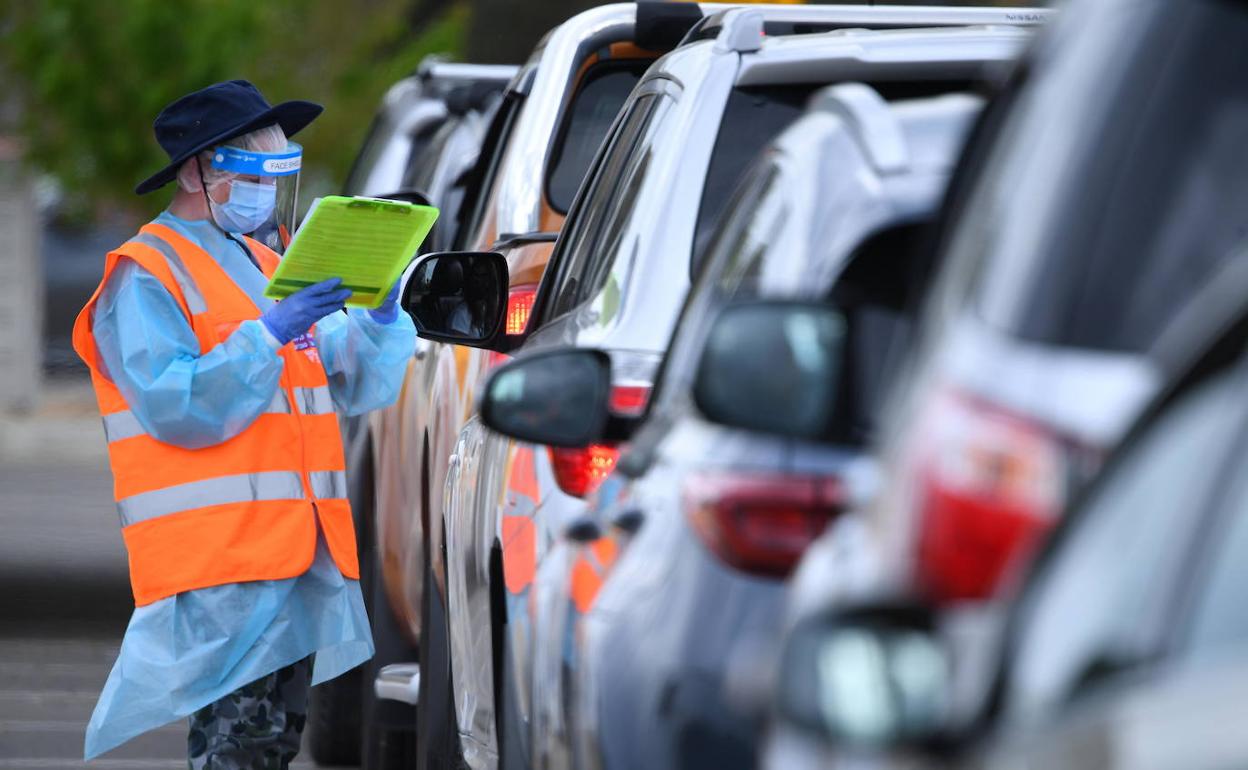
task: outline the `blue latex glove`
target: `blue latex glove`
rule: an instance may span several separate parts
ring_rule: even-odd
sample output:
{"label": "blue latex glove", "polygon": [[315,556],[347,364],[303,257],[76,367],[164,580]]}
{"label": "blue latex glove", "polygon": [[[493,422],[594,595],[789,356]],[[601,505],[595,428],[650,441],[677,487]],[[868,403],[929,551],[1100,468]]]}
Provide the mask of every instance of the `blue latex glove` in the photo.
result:
{"label": "blue latex glove", "polygon": [[304,288],[278,302],[261,316],[260,320],[283,346],[306,332],[320,319],[333,312],[341,310],[352,292],[346,289],[339,289],[342,279],[335,277]]}
{"label": "blue latex glove", "polygon": [[399,283],[397,280],[394,285],[387,295],[383,303],[374,309],[369,309],[368,312],[374,321],[380,324],[389,324],[394,322],[398,316],[398,309],[397,300],[399,288]]}

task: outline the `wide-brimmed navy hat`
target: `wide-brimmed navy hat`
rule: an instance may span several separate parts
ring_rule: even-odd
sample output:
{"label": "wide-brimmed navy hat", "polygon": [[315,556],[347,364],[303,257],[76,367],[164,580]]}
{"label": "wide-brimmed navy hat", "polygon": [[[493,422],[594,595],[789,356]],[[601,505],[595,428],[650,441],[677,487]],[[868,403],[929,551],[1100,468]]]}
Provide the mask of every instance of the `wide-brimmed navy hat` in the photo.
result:
{"label": "wide-brimmed navy hat", "polygon": [[215,84],[181,97],[163,109],[153,123],[156,140],[170,157],[170,164],[135,187],[137,195],[153,191],[174,180],[182,163],[199,152],[259,128],[277,123],[289,138],[313,121],[324,110],[321,105],[306,101],[287,101],[272,107],[253,84],[245,80],[233,80]]}

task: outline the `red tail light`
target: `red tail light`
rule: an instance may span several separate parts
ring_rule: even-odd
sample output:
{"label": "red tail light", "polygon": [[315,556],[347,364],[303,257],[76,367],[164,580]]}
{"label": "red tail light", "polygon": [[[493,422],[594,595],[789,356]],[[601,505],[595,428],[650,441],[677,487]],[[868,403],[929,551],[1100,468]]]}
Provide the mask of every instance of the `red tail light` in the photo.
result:
{"label": "red tail light", "polygon": [[619,415],[631,417],[641,415],[647,406],[651,392],[651,385],[617,385],[612,388],[609,401],[609,407],[612,412]]}
{"label": "red tail light", "polygon": [[[592,445],[588,447],[574,449],[548,448],[557,485],[567,494],[578,497],[586,497],[597,489],[614,468],[620,453],[619,447],[603,445]],[[652,388],[647,384],[613,386],[610,394],[609,407],[612,412],[628,416],[638,415],[646,408]]]}
{"label": "red tail light", "polygon": [[591,445],[587,447],[577,449],[549,448],[550,457],[556,482],[565,493],[577,497],[585,497],[597,489],[614,468],[619,455],[619,448],[602,445]]}
{"label": "red tail light", "polygon": [[512,287],[509,292],[504,332],[509,335],[517,335],[523,333],[527,326],[535,300],[537,292],[537,285],[523,285]]}
{"label": "red tail light", "polygon": [[728,564],[750,573],[771,576],[784,576],[790,573],[805,550],[823,531],[832,518],[843,510],[844,490],[838,481],[829,478],[800,476],[754,476],[700,475],[688,480],[685,491],[685,506],[695,530],[710,549]]}
{"label": "red tail light", "polygon": [[939,601],[976,600],[991,597],[1005,573],[1052,523],[1066,495],[1066,452],[1057,438],[1039,426],[972,398],[950,394],[941,399],[919,433],[917,505],[919,534],[917,560],[920,585]]}
{"label": "red tail light", "polygon": [[[509,291],[506,314],[504,324],[504,333],[508,335],[517,335],[523,333],[527,326],[537,294],[538,285],[528,284],[527,285],[513,286]],[[504,353],[493,352],[489,353],[489,367],[492,368],[508,360],[511,357]]]}

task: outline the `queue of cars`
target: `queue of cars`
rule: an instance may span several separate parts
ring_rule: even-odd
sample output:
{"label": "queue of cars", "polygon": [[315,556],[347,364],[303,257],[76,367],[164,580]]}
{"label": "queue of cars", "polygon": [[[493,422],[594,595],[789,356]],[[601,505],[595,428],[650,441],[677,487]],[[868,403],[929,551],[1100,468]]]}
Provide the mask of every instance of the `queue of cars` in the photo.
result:
{"label": "queue of cars", "polygon": [[[448,103],[422,152],[410,149],[397,192],[442,206],[444,226],[405,275],[404,303],[422,337],[398,405],[351,427],[371,583],[379,659],[363,683],[400,710],[364,709],[364,766],[510,768],[997,766],[1022,752],[1036,766],[1184,766],[1185,744],[1210,731],[1201,761],[1234,763],[1244,749],[1214,711],[1142,737],[1137,731],[1209,690],[1234,696],[1235,659],[1209,675],[1126,689],[1121,702],[1098,687],[1174,669],[1189,626],[1229,650],[1244,612],[1233,610],[1236,462],[1244,406],[1234,387],[1242,370],[1248,228],[1242,134],[1248,7],[1232,0],[1072,0],[1057,17],[1036,9],[618,4],[581,13],[552,32],[503,88],[486,76]],[[1201,591],[1188,577],[1209,562],[1226,562]],[[1065,700],[1088,689],[1096,694],[1074,722]],[[363,153],[353,179],[383,174]],[[1186,617],[1202,601],[1210,618]]]}

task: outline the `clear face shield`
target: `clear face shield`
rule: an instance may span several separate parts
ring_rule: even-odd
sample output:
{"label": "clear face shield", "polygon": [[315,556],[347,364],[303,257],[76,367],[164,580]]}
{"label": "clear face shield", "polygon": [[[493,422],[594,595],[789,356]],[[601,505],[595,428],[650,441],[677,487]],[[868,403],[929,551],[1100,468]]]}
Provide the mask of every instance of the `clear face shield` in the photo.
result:
{"label": "clear face shield", "polygon": [[248,150],[227,145],[214,148],[211,162],[212,168],[232,174],[228,200],[221,204],[210,198],[213,220],[227,232],[248,235],[280,254],[284,252],[294,232],[302,153],[301,145],[289,141],[285,149],[275,152]]}

